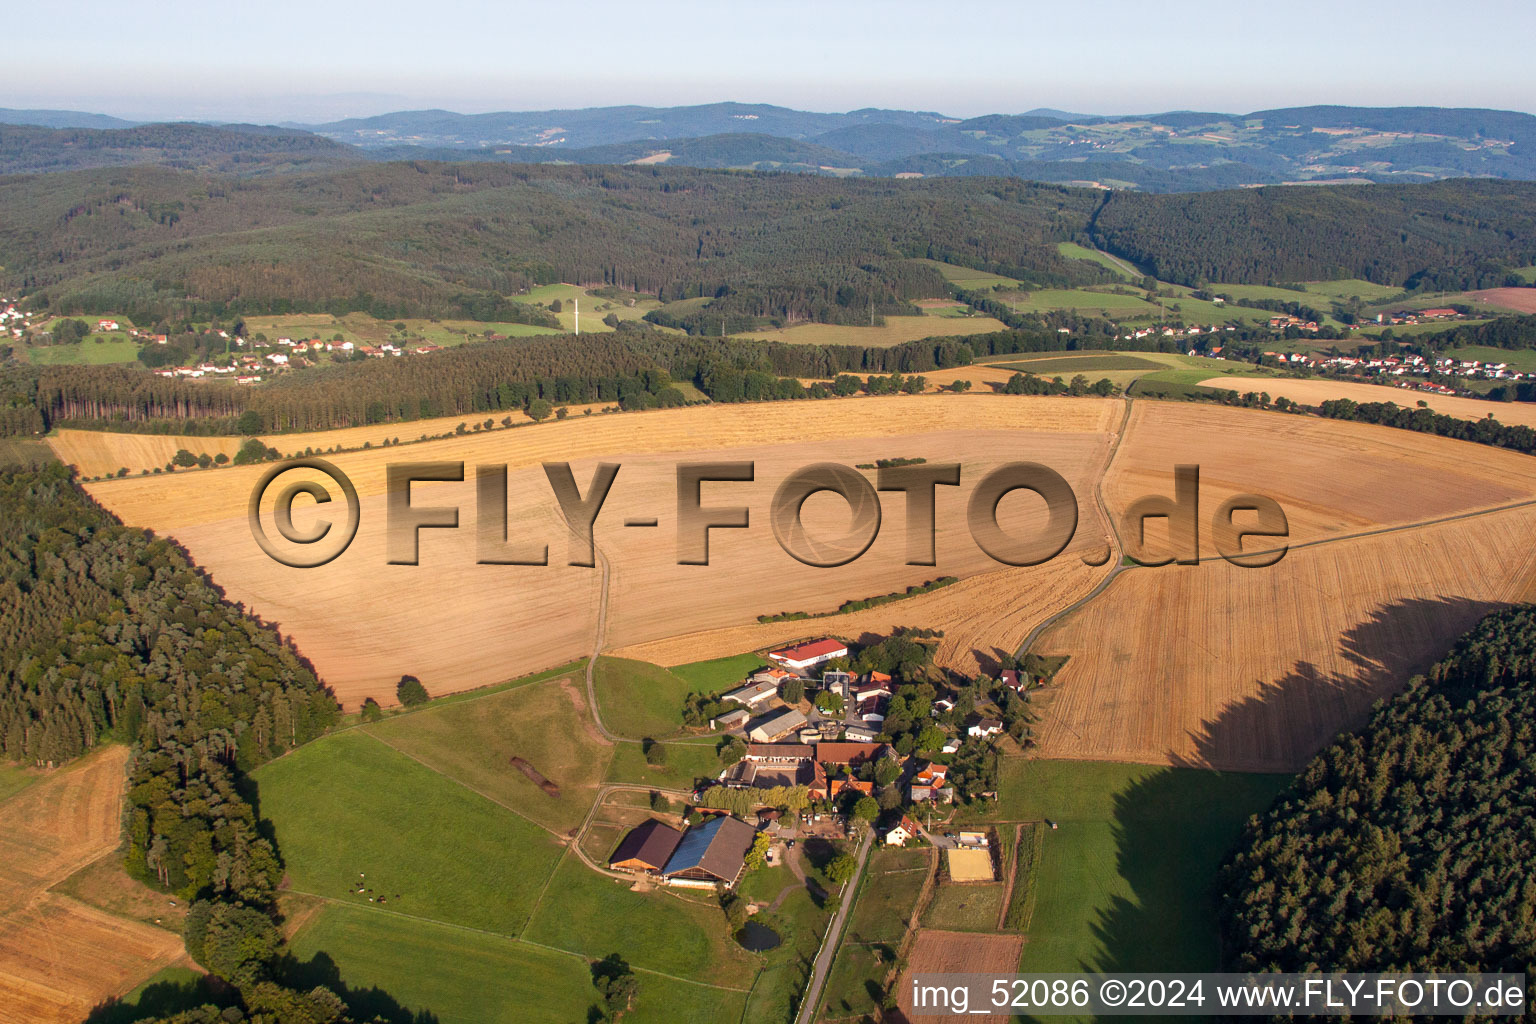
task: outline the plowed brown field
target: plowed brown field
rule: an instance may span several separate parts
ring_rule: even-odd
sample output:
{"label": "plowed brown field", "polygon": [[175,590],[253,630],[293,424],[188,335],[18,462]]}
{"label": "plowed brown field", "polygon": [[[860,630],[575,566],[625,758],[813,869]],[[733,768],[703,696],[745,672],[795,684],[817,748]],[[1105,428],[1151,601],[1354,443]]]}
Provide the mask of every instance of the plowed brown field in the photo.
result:
{"label": "plowed brown field", "polygon": [[940,931],[925,928],[918,931],[909,958],[909,964],[896,985],[900,1010],[907,1020],[948,1024],[979,1021],[991,1024],[1005,1024],[1013,1019],[1011,1013],[989,1014],[973,1012],[982,1008],[971,1006],[968,1013],[918,1016],[913,1013],[911,977],[920,973],[961,973],[1009,975],[1017,973],[1023,945],[1022,936]]}

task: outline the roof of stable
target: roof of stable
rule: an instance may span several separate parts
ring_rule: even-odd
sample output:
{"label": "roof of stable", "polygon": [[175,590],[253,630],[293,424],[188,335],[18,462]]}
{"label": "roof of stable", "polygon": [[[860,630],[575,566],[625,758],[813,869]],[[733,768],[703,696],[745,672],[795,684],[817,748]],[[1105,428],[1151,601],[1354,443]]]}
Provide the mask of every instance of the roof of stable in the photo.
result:
{"label": "roof of stable", "polygon": [[610,865],[635,860],[659,870],[666,864],[683,838],[683,834],[657,819],[650,819],[629,831],[609,861]]}
{"label": "roof of stable", "polygon": [[692,828],[686,832],[665,867],[663,874],[672,875],[695,867],[728,882],[734,881],[743,866],[745,855],[752,845],[756,830],[747,823],[728,815],[721,815]]}

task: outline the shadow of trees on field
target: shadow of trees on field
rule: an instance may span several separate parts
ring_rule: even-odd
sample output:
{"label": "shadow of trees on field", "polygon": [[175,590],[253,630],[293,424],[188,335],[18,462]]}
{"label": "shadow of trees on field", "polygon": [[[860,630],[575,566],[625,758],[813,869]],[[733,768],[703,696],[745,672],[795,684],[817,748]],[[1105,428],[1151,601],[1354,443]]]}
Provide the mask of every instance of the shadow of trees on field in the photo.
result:
{"label": "shadow of trees on field", "polygon": [[[300,962],[290,954],[285,954],[272,964],[271,979],[284,987],[306,994],[322,986],[339,997],[353,1019],[388,1024],[439,1024],[436,1015],[428,1011],[411,1011],[378,987],[352,988],[345,983],[335,962],[327,953],[319,952],[307,961]],[[133,1004],[114,999],[97,1005],[86,1018],[85,1024],[131,1024],[148,1019],[166,1017],[207,1006],[221,1010],[242,1005],[241,992],[214,976],[202,975],[185,981],[163,981],[147,986]]]}
{"label": "shadow of trees on field", "polygon": [[[1191,757],[1173,757],[1174,766],[1154,768],[1113,796],[1110,822],[1117,890],[1091,923],[1095,949],[1081,958],[1075,969],[1090,972],[1211,971],[1223,966],[1218,874],[1238,843],[1251,816],[1262,813],[1286,790],[1295,771],[1343,730],[1358,728],[1367,720],[1373,703],[1399,690],[1447,651],[1455,638],[1504,604],[1445,597],[1401,600],[1382,605],[1339,637],[1339,650],[1348,670],[1329,673],[1303,660],[1274,682],[1261,682],[1256,693],[1230,705],[1199,727]],[[1070,829],[1095,827],[1094,823],[1067,819],[1045,837],[1048,845]],[[1297,736],[1316,738],[1310,750],[1298,752]]]}
{"label": "shadow of trees on field", "polygon": [[352,988],[343,981],[339,967],[328,953],[320,951],[303,963],[288,953],[278,960],[273,970],[274,980],[292,989],[307,993],[318,986],[326,988],[340,997],[354,1019],[369,1021],[379,1020],[389,1024],[439,1024],[438,1016],[427,1010],[413,1011],[402,1005],[386,991],[376,986],[365,988]]}

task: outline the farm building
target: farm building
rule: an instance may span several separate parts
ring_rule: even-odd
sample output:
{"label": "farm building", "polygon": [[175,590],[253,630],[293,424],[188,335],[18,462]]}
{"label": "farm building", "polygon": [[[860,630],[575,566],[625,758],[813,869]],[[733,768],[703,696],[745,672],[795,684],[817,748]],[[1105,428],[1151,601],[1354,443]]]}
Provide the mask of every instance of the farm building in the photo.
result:
{"label": "farm building", "polygon": [[850,689],[853,683],[853,677],[850,673],[843,671],[829,671],[823,674],[821,682],[823,689],[841,696],[847,701],[850,694]]}
{"label": "farm building", "polygon": [[755,743],[768,743],[792,732],[796,732],[807,724],[807,719],[800,711],[792,709],[784,709],[763,719],[748,732],[748,739]]}
{"label": "farm building", "polygon": [[886,744],[874,742],[826,742],[816,745],[816,759],[825,764],[856,766],[866,761],[874,759],[887,752]]}
{"label": "farm building", "polygon": [[711,723],[711,728],[723,731],[730,731],[744,728],[751,717],[750,712],[745,708],[740,708],[714,718]]}
{"label": "farm building", "polygon": [[768,654],[769,659],[796,672],[803,672],[817,665],[848,655],[848,647],[841,642],[828,637],[818,640],[773,651]]}
{"label": "farm building", "polygon": [[879,730],[862,725],[851,725],[841,731],[847,741],[860,742],[872,742],[879,734]]}
{"label": "farm building", "polygon": [[750,824],[728,815],[720,815],[692,828],[682,835],[663,872],[665,879],[672,880],[719,883],[728,887],[734,885],[742,870],[746,854],[752,845],[756,831]]}
{"label": "farm building", "polygon": [[777,697],[778,689],[777,683],[769,680],[749,684],[738,689],[724,694],[723,700],[733,701],[754,709]]}
{"label": "farm building", "polygon": [[614,869],[646,873],[660,873],[676,849],[684,834],[656,819],[650,819],[630,831],[621,842],[610,859],[609,866]]}
{"label": "farm building", "polygon": [[785,761],[774,761],[750,760],[745,758],[721,772],[720,781],[728,786],[764,789],[802,785],[807,786],[813,794],[823,793],[826,788],[826,776],[821,764],[807,758]]}

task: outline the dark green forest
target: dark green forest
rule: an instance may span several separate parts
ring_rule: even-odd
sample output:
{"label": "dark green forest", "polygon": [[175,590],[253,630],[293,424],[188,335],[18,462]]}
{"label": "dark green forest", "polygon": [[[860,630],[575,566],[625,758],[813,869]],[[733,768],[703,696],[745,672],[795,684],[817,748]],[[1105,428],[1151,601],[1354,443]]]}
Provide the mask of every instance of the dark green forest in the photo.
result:
{"label": "dark green forest", "polygon": [[54,766],[110,740],[132,744],[128,797],[126,866],[130,874],[190,902],[185,933],[188,950],[198,962],[245,993],[252,1004],[308,999],[273,983],[272,972],[281,950],[274,895],[282,875],[282,862],[245,793],[244,774],[252,768],[322,733],[338,720],[337,702],[275,630],[224,600],[218,588],[171,542],[120,524],[76,486],[67,467],[54,461],[41,468],[0,470],[0,757]]}
{"label": "dark green forest", "polygon": [[44,175],[0,180],[0,263],[4,281],[38,307],[71,312],[117,311],[144,323],[175,315],[367,311],[383,318],[442,315],[494,321],[511,294],[558,281],[632,289],[669,300],[708,296],[723,313],[767,319],[868,323],[872,314],[906,310],[908,300],[947,294],[944,279],[920,258],[938,257],[1048,285],[1084,284],[1110,278],[1101,266],[1060,257],[1053,244],[1081,231],[1098,200],[1096,193],[1009,180],[943,181],[855,180],[657,168],[412,163],[370,164],[333,172],[241,179],[147,167]]}
{"label": "dark green forest", "polygon": [[1240,970],[1426,971],[1447,970],[1528,972],[1536,961],[1536,784],[1536,609],[1524,606],[1492,612],[1462,638],[1445,658],[1377,708],[1365,729],[1340,739],[1313,760],[1268,813],[1254,820],[1220,880],[1226,941],[1232,964]]}
{"label": "dark green forest", "polygon": [[1197,287],[1209,282],[1260,284],[1351,278],[1427,291],[1503,286],[1521,282],[1509,279],[1512,269],[1536,263],[1536,187],[1528,183],[1481,180],[1460,180],[1411,185],[1276,187],[1178,195],[1150,195],[1127,192],[1109,192],[1091,230],[1103,248],[1142,267],[1157,278]]}

